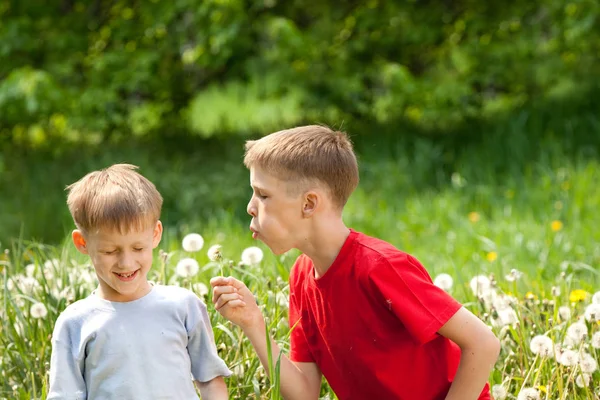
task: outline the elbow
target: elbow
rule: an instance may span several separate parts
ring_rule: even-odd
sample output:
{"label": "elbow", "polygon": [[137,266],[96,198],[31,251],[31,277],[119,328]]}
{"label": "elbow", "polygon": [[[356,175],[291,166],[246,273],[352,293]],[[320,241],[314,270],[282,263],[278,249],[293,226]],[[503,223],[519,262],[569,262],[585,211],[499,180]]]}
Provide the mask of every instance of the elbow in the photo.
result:
{"label": "elbow", "polygon": [[485,349],[485,353],[489,358],[490,363],[492,367],[498,359],[501,349],[501,344],[499,339],[491,332],[490,333],[483,342]]}

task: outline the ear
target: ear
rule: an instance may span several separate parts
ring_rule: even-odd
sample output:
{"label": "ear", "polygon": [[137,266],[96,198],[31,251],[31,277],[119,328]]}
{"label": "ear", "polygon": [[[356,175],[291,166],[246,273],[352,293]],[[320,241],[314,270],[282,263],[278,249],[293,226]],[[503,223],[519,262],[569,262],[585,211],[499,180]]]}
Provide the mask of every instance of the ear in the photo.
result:
{"label": "ear", "polygon": [[87,243],[85,237],[84,237],[82,232],[78,229],[72,231],[72,240],[77,250],[83,254],[88,254]]}
{"label": "ear", "polygon": [[153,248],[157,247],[161,240],[163,231],[163,227],[161,222],[159,219],[156,224],[154,229],[153,236]]}
{"label": "ear", "polygon": [[309,218],[313,216],[316,210],[320,203],[321,199],[319,195],[316,191],[310,191],[305,193],[303,203],[302,214],[304,218]]}

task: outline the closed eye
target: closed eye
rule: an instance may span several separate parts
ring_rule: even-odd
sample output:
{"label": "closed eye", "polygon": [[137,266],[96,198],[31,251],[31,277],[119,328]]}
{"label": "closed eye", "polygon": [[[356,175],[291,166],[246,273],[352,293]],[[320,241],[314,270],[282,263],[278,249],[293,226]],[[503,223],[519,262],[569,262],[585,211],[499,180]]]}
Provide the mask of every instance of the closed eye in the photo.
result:
{"label": "closed eye", "polygon": [[143,248],[134,248],[134,251],[139,252],[145,249]]}

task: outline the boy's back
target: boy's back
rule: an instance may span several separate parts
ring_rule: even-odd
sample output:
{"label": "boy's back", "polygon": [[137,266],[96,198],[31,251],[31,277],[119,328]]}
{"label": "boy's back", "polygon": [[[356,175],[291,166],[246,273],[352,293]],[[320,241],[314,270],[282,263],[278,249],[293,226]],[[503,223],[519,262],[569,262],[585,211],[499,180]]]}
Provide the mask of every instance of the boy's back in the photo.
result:
{"label": "boy's back", "polygon": [[[436,333],[461,307],[453,298],[432,284],[429,274],[416,259],[383,241],[352,230],[339,254],[325,275],[315,280],[313,262],[303,254],[299,257],[291,272],[290,281],[290,327],[296,325],[292,332],[290,360],[298,362],[316,362],[332,388],[341,399],[444,399],[459,365],[461,350],[456,344]],[[479,399],[490,398],[487,385]]]}
{"label": "boy's back", "polygon": [[53,337],[53,356],[51,360],[51,384],[52,390],[47,399],[57,399],[77,393],[80,398],[107,399],[118,393],[120,398],[139,399],[161,398],[198,399],[190,373],[199,381],[209,381],[217,376],[231,374],[226,366],[216,353],[206,307],[192,292],[178,287],[157,285],[145,296],[132,302],[114,302],[102,299],[94,294],[69,306],[57,320]]}

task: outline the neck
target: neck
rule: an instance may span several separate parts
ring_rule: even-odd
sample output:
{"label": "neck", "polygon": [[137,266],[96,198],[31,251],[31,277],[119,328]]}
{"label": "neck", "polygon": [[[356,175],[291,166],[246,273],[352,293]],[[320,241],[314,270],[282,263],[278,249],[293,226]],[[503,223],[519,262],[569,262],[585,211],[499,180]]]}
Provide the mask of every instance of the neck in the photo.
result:
{"label": "neck", "polygon": [[315,278],[320,278],[327,272],[337,257],[350,232],[341,219],[325,221],[319,226],[314,226],[309,239],[305,241],[299,249],[302,253],[306,254],[313,262],[315,269]]}

